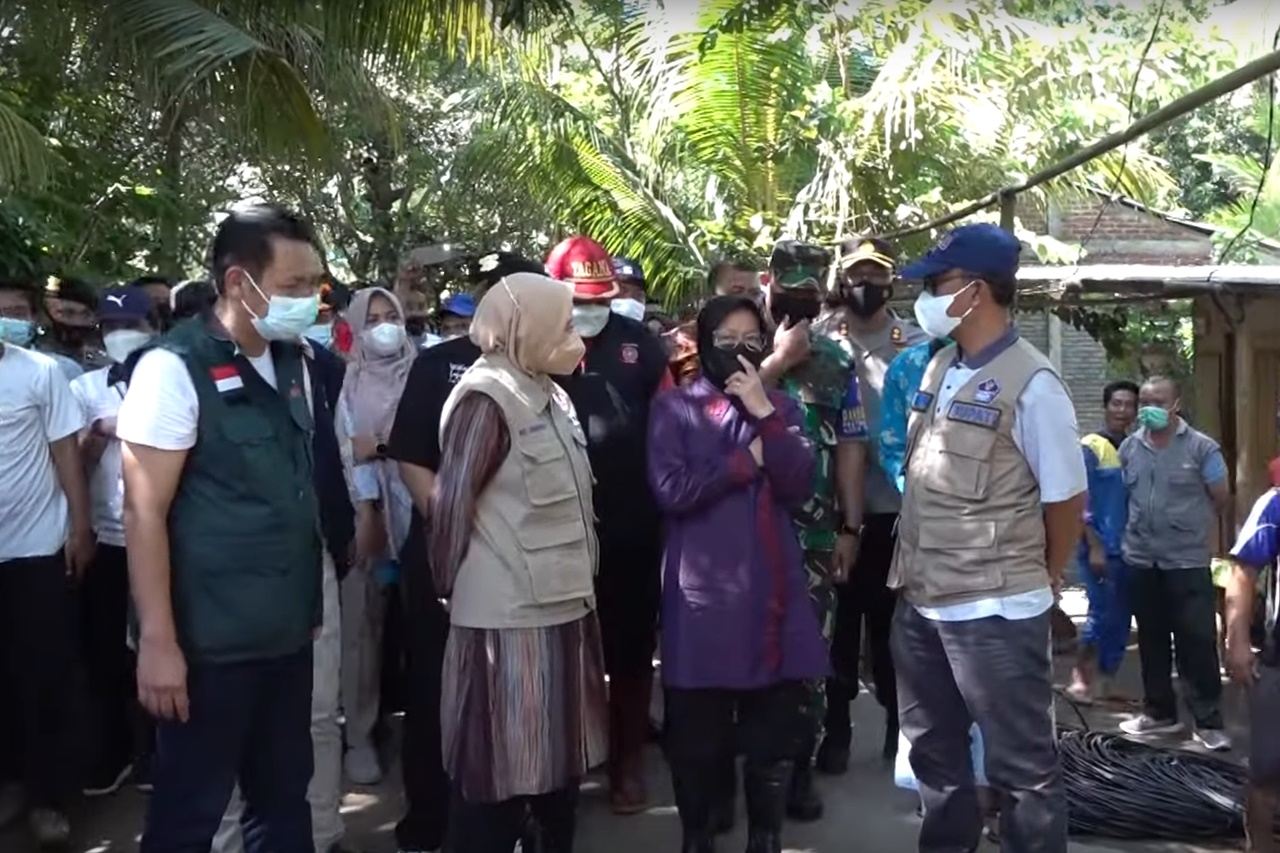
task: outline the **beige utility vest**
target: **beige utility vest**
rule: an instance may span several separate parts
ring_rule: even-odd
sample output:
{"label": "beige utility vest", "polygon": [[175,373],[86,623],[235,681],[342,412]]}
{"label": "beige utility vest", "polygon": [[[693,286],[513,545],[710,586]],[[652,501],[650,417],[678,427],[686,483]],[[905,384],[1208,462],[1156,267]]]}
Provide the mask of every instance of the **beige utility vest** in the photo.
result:
{"label": "beige utility vest", "polygon": [[470,393],[485,394],[500,407],[510,437],[510,451],[478,500],[468,551],[456,575],[449,609],[453,625],[485,629],[530,628],[560,625],[583,617],[594,608],[594,578],[598,556],[592,505],[592,475],[586,449],[586,439],[568,396],[557,385],[535,381],[502,356],[488,355],[477,361],[454,387],[442,411],[441,435],[457,402]]}
{"label": "beige utility vest", "polygon": [[945,413],[937,411],[937,396],[945,375],[958,356],[955,344],[939,350],[927,367],[909,414],[905,490],[889,587],[902,589],[907,600],[916,605],[938,607],[1033,591],[1047,586],[1046,538],[1038,483],[1013,438],[1017,401],[1034,375],[1055,369],[1041,353],[1020,338],[976,372],[947,405]]}

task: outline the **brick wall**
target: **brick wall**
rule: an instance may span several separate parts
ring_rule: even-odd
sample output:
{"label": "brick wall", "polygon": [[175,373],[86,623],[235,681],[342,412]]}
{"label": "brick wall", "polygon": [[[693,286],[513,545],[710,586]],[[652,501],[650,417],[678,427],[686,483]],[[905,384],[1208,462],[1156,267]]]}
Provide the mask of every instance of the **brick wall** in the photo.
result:
{"label": "brick wall", "polygon": [[[1018,202],[1017,213],[1023,227],[1041,234],[1048,234],[1066,243],[1079,244],[1087,240],[1085,262],[1090,263],[1180,265],[1201,265],[1211,263],[1213,247],[1209,236],[1189,227],[1168,221],[1153,214],[1116,203],[1109,204],[1097,195],[1087,195],[1055,203],[1050,207],[1024,195]],[[1061,373],[1071,391],[1081,430],[1096,429],[1102,422],[1101,392],[1110,377],[1105,349],[1087,333],[1064,322],[1061,326]],[[1045,354],[1050,355],[1049,320],[1043,311],[1019,312],[1018,323],[1023,336]]]}

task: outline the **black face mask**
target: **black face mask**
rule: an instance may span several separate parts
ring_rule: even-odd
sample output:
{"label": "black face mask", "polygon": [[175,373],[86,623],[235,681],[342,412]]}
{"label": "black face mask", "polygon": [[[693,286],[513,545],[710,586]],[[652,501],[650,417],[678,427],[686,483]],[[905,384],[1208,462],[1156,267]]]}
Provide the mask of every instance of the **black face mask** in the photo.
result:
{"label": "black face mask", "polygon": [[417,338],[422,336],[426,330],[427,322],[425,318],[420,316],[411,316],[406,318],[405,327],[407,335],[412,338]]}
{"label": "black face mask", "polygon": [[95,329],[91,326],[74,326],[55,321],[51,323],[51,331],[54,338],[60,345],[70,348],[79,348],[84,346],[95,336]]}
{"label": "black face mask", "polygon": [[816,319],[820,312],[821,304],[816,294],[799,295],[782,290],[773,290],[770,295],[770,312],[775,323],[781,325],[785,319],[789,319],[791,323]]}
{"label": "black face mask", "polygon": [[742,356],[758,370],[767,354],[764,350],[752,350],[741,343],[731,348],[712,347],[708,352],[700,353],[703,375],[716,387],[723,390],[728,379],[736,373],[742,372],[743,368],[737,357]]}
{"label": "black face mask", "polygon": [[878,312],[886,303],[890,297],[892,292],[891,288],[874,284],[861,279],[860,281],[842,286],[845,306],[856,316],[863,318],[869,318]]}

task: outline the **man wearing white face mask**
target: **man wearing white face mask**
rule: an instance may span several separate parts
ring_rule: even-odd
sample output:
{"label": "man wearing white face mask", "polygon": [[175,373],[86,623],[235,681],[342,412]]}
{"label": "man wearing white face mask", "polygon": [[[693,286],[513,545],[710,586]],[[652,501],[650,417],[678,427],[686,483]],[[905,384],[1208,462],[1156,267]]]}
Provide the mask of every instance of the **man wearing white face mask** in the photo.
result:
{"label": "man wearing white face mask", "polygon": [[98,544],[95,560],[80,589],[81,645],[91,704],[87,718],[93,722],[92,755],[85,793],[89,797],[113,793],[129,775],[137,751],[144,745],[133,741],[133,659],[127,644],[129,585],[123,516],[124,502],[120,443],[116,436],[116,420],[126,389],[124,377],[126,359],[154,338],[156,331],[150,294],[141,286],[110,288],[102,294],[98,310],[104,346],[114,365],[87,372],[73,380],[70,386],[84,413],[85,426],[80,435],[81,455],[88,473],[94,528]]}
{"label": "man wearing white face mask", "polygon": [[646,293],[644,275],[641,267],[636,261],[621,257],[612,259],[612,265],[619,290],[619,295],[610,301],[610,307],[613,312],[638,322],[644,322],[646,307]]}
{"label": "man wearing white face mask", "polygon": [[596,584],[606,671],[610,679],[610,781],[612,806],[618,814],[635,814],[647,807],[643,776],[643,752],[647,738],[660,588],[660,517],[647,477],[647,429],[650,401],[672,383],[663,344],[639,321],[610,309],[621,293],[609,255],[596,241],[580,236],[567,239],[552,250],[546,265],[548,274],[572,285],[574,297],[572,324],[587,345],[582,364],[569,375],[555,378],[568,393],[585,429],[592,469],[595,476],[594,503],[601,556]]}
{"label": "man wearing white face mask", "polygon": [[313,635],[322,623],[322,580],[334,572],[324,556],[329,537],[316,479],[316,423],[311,401],[327,389],[316,388],[305,361],[311,349],[299,339],[317,318],[319,286],[325,274],[316,237],[308,224],[276,206],[256,205],[234,209],[220,224],[212,246],[212,279],[219,298],[204,320],[181,324],[140,355],[117,421],[125,485],[125,532],[139,633],[137,686],[142,704],[157,721],[153,790],[140,849],[145,853],[209,849],[237,781],[246,801],[242,825],[248,853],[311,853],[315,849],[307,794],[313,766],[311,728]]}
{"label": "man wearing white face mask", "polygon": [[902,278],[925,282],[914,312],[922,328],[936,338],[951,338],[930,361],[911,402],[905,461],[905,492],[889,586],[902,590],[891,633],[891,649],[897,668],[901,731],[911,745],[910,758],[925,808],[919,844],[922,852],[977,849],[983,827],[970,756],[969,729],[975,721],[983,734],[989,783],[1005,794],[1000,833],[1004,850],[1066,853],[1067,815],[1061,768],[1055,744],[1049,614],[1055,594],[1081,535],[1087,483],[1071,398],[1049,360],[1019,337],[1011,318],[1021,246],[1015,237],[991,224],[961,226],[946,235],[924,257],[902,271]]}

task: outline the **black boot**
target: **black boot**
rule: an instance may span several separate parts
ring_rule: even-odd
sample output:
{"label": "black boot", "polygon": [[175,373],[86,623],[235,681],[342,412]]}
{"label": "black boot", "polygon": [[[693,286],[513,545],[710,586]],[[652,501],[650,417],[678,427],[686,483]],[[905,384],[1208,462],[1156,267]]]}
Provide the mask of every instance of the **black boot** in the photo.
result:
{"label": "black boot", "polygon": [[736,821],[737,771],[737,758],[732,756],[727,756],[717,774],[712,804],[711,828],[713,835],[722,835],[731,832]]}
{"label": "black boot", "polygon": [[692,762],[686,765],[672,761],[671,766],[673,792],[682,828],[682,853],[712,853],[714,846],[713,812],[719,796],[717,774],[718,768],[702,768]]}
{"label": "black boot", "polygon": [[790,777],[790,783],[786,798],[786,815],[789,819],[799,822],[808,823],[820,820],[824,811],[823,804],[814,786],[813,769],[813,757],[816,736],[816,732],[805,738],[797,755]]}
{"label": "black boot", "polygon": [[818,750],[814,764],[817,772],[827,775],[844,775],[848,770],[850,755],[850,746],[847,742],[841,743],[829,733],[823,740]]}
{"label": "black boot", "polygon": [[783,761],[758,767],[748,761],[744,774],[744,782],[748,820],[748,832],[747,853],[782,853],[781,832],[787,802],[788,782],[791,775],[791,762]]}
{"label": "black boot", "polygon": [[886,718],[882,751],[883,760],[890,765],[896,760],[899,741],[899,728],[896,713]]}

